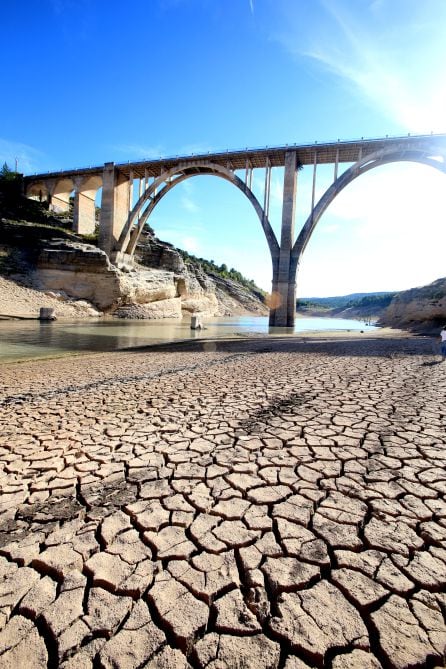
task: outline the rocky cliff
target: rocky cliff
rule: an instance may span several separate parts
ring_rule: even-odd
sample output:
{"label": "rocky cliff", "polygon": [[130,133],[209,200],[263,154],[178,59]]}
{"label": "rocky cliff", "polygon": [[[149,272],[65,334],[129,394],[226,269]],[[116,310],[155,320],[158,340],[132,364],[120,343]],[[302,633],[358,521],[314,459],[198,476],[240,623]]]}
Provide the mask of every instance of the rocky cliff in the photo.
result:
{"label": "rocky cliff", "polygon": [[[267,313],[267,309],[260,299],[246,288],[229,279],[206,273],[199,264],[184,260],[180,252],[171,245],[160,241],[150,232],[144,235],[138,247],[134,263],[117,266],[111,263],[106,254],[94,245],[82,243],[72,235],[50,228],[45,229],[49,239],[45,239],[45,230],[40,229],[36,239],[36,227],[2,220],[0,227],[0,247],[9,259],[15,258],[15,273],[9,270],[7,287],[14,280],[24,286],[41,292],[43,298],[49,297],[58,301],[60,315],[67,315],[61,305],[68,302],[72,305],[82,301],[82,309],[78,315],[97,315],[98,311],[115,315],[124,318],[180,318],[185,315],[198,312],[204,316],[235,315],[249,313],[263,315]],[[31,250],[26,243],[29,233],[33,241]],[[94,309],[89,312],[85,310],[85,304],[90,304]]]}
{"label": "rocky cliff", "polygon": [[379,320],[379,325],[427,333],[436,333],[446,322],[446,278],[441,278],[428,285],[400,292],[395,296]]}
{"label": "rocky cliff", "polygon": [[205,268],[199,260],[177,249],[172,245],[157,239],[152,230],[147,228],[141,238],[136,250],[136,261],[144,267],[161,269],[172,272],[176,278],[179,294],[182,299],[182,310],[190,313],[200,311],[209,313],[213,311],[214,315],[223,316],[239,315],[247,313],[253,313],[259,315],[265,315],[269,312],[264,303],[260,289],[252,289],[227,276],[223,277],[211,269],[212,265],[207,260]]}

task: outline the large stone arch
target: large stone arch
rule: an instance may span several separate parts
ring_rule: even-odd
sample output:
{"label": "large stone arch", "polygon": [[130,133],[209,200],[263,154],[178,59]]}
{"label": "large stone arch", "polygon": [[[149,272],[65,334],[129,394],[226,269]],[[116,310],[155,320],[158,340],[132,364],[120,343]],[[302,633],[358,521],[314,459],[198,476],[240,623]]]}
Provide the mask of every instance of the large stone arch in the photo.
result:
{"label": "large stone arch", "polygon": [[183,167],[179,165],[165,172],[158,177],[141,196],[132,210],[119,238],[116,251],[132,255],[145,223],[156,206],[165,195],[175,186],[185,180],[200,175],[210,175],[222,178],[236,186],[246,196],[253,206],[258,216],[270,250],[273,266],[277,263],[279,255],[279,245],[268,218],[256,197],[249,187],[231,170],[217,164],[202,162],[197,162]]}
{"label": "large stone arch", "polygon": [[356,178],[370,170],[383,165],[396,162],[413,162],[427,165],[439,170],[446,174],[446,156],[441,149],[437,151],[434,147],[431,151],[413,149],[407,150],[403,149],[399,150],[381,150],[368,155],[358,161],[337,178],[320,199],[310,214],[305,224],[301,230],[292,249],[290,269],[290,281],[295,282],[297,269],[302,255],[321,217],[328,207],[338,194]]}

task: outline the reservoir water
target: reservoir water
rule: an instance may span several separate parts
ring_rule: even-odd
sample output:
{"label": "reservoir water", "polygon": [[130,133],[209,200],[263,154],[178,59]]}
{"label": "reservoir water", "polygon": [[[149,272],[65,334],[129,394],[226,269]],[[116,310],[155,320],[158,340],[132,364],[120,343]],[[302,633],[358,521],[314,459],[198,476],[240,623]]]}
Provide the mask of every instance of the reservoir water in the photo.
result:
{"label": "reservoir water", "polygon": [[189,319],[181,321],[175,319],[153,320],[130,320],[108,319],[97,320],[41,322],[35,321],[0,321],[0,363],[36,358],[52,357],[82,352],[108,351],[174,341],[220,337],[280,335],[296,334],[312,331],[342,330],[347,331],[359,330],[368,331],[376,328],[361,321],[327,318],[310,318],[298,317],[294,328],[269,328],[267,317],[242,316],[227,318],[204,318],[205,330],[191,331]]}

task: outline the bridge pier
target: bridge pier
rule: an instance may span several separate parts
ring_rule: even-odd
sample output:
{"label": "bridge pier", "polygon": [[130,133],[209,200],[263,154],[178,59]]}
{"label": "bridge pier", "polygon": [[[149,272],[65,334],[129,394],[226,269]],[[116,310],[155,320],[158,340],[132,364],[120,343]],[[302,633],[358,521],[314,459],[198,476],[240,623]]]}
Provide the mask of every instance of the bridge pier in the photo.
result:
{"label": "bridge pier", "polygon": [[103,250],[110,256],[115,250],[122,231],[128,218],[129,210],[129,206],[131,202],[133,184],[131,180],[117,170],[113,162],[109,162],[104,164],[103,177],[103,184],[99,238],[99,248]]}
{"label": "bridge pier", "polygon": [[49,207],[49,210],[55,213],[62,213],[69,210],[69,194],[64,187],[64,180],[58,182],[55,178],[47,181],[48,194],[47,199]]}
{"label": "bridge pier", "polygon": [[69,197],[65,196],[65,194],[51,194],[50,208],[53,212],[57,213],[61,213],[68,212],[70,203],[69,202]]}
{"label": "bridge pier", "polygon": [[76,189],[74,198],[73,215],[73,231],[78,234],[93,234],[95,230],[95,199]]}
{"label": "bridge pier", "polygon": [[295,322],[296,300],[296,271],[293,265],[291,255],[294,239],[295,208],[297,184],[297,170],[298,164],[296,151],[288,151],[285,156],[285,164],[283,194],[282,219],[280,250],[278,259],[273,270],[272,295],[270,310],[269,325],[277,327],[293,327]]}

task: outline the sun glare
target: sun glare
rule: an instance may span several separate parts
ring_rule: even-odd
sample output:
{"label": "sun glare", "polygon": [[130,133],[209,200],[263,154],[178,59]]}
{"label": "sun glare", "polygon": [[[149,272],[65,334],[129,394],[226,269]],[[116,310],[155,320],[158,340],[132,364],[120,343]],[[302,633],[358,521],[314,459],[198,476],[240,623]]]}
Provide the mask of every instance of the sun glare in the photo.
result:
{"label": "sun glare", "polygon": [[338,195],[321,219],[302,259],[298,287],[300,295],[345,294],[356,290],[367,291],[403,289],[431,282],[444,274],[444,249],[446,245],[446,230],[443,213],[446,209],[446,176],[430,167],[409,163],[384,166],[359,178]]}

